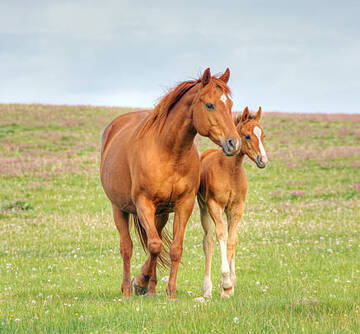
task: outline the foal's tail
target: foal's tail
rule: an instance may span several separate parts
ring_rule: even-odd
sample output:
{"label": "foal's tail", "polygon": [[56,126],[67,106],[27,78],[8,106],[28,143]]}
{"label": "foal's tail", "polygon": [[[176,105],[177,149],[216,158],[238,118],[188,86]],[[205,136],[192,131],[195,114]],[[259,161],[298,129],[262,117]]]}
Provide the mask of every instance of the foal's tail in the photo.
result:
{"label": "foal's tail", "polygon": [[[159,235],[162,241],[162,250],[158,257],[160,264],[164,269],[170,267],[170,248],[172,239],[170,233],[164,228]],[[142,247],[146,253],[148,253],[147,244],[148,239],[147,236],[146,231],[141,224],[140,220],[137,215],[131,214],[130,217],[130,222],[132,221],[134,225],[137,234],[140,240]],[[157,229],[159,233],[159,226],[156,225]]]}

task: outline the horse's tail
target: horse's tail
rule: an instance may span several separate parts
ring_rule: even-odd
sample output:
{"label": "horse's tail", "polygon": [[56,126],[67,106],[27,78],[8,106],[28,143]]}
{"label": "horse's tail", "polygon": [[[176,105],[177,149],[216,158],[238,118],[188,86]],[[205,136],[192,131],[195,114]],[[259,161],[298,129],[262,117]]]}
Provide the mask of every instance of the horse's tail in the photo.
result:
{"label": "horse's tail", "polygon": [[[158,257],[160,264],[164,269],[170,267],[170,248],[172,239],[170,233],[164,228],[159,235],[162,241],[162,250]],[[133,223],[137,234],[140,240],[142,247],[146,253],[148,253],[147,244],[148,239],[147,236],[146,231],[142,225],[137,215],[131,214],[130,219]],[[156,227],[159,232],[159,226],[156,226]]]}

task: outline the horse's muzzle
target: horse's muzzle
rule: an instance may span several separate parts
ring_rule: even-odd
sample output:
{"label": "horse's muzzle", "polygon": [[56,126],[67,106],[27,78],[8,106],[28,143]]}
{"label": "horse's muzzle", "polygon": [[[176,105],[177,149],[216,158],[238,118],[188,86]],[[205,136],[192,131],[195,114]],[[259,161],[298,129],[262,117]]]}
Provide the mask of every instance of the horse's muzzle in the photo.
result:
{"label": "horse's muzzle", "polygon": [[261,155],[257,155],[256,159],[256,163],[259,168],[265,168],[268,161],[266,157],[265,158],[264,160],[263,157]]}
{"label": "horse's muzzle", "polygon": [[221,140],[221,142],[220,143],[224,153],[227,156],[232,156],[238,153],[240,149],[240,139],[238,138],[232,137],[234,138],[229,138],[225,140]]}

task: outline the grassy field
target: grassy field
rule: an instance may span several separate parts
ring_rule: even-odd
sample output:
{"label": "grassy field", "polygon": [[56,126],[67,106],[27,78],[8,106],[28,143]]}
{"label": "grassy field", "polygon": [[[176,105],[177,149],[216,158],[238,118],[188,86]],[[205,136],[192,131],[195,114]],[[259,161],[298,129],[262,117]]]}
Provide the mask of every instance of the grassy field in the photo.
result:
{"label": "grassy field", "polygon": [[[177,280],[178,300],[170,303],[165,294],[167,272],[159,272],[158,296],[154,298],[134,297],[123,301],[120,288],[122,265],[119,250],[119,238],[112,219],[110,204],[103,192],[98,175],[100,138],[105,125],[117,115],[131,110],[116,108],[31,105],[0,105],[0,332],[9,333],[193,333],[360,333],[360,115],[313,115],[266,113],[262,121],[270,163],[266,169],[260,170],[248,159],[245,164],[249,182],[248,202],[240,229],[236,268],[238,279],[233,299],[224,300],[219,298],[219,251],[217,247],[212,273],[214,288],[212,300],[202,303],[194,299],[202,295],[203,264],[202,233],[196,206],[186,231],[183,259]],[[137,273],[145,257],[137,240],[132,261],[132,274]],[[200,151],[213,146],[208,139],[197,137],[196,141]]]}

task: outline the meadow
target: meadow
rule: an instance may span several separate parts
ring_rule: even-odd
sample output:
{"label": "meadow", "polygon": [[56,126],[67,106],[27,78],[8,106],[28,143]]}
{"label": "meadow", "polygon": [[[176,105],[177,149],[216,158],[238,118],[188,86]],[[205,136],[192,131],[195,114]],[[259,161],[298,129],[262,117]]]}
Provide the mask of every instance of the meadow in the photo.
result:
{"label": "meadow", "polygon": [[[102,131],[113,118],[131,109],[98,107],[1,104],[0,109],[0,333],[306,333],[360,333],[360,115],[342,115],[265,113],[261,123],[266,134],[265,145],[271,163],[262,171],[247,158],[245,164],[249,185],[248,200],[240,228],[236,262],[237,283],[234,298],[219,299],[219,251],[217,245],[212,268],[213,299],[204,301],[196,299],[202,295],[204,259],[202,247],[202,230],[196,205],[186,230],[183,256],[177,280],[177,301],[169,301],[165,292],[167,271],[159,271],[158,296],[154,298],[136,297],[123,301],[121,291],[122,262],[119,251],[119,237],[113,222],[110,204],[102,189],[99,178],[99,150]],[[138,272],[145,256],[136,239],[132,261],[132,275]],[[209,139],[196,137],[199,152],[214,146]]]}

